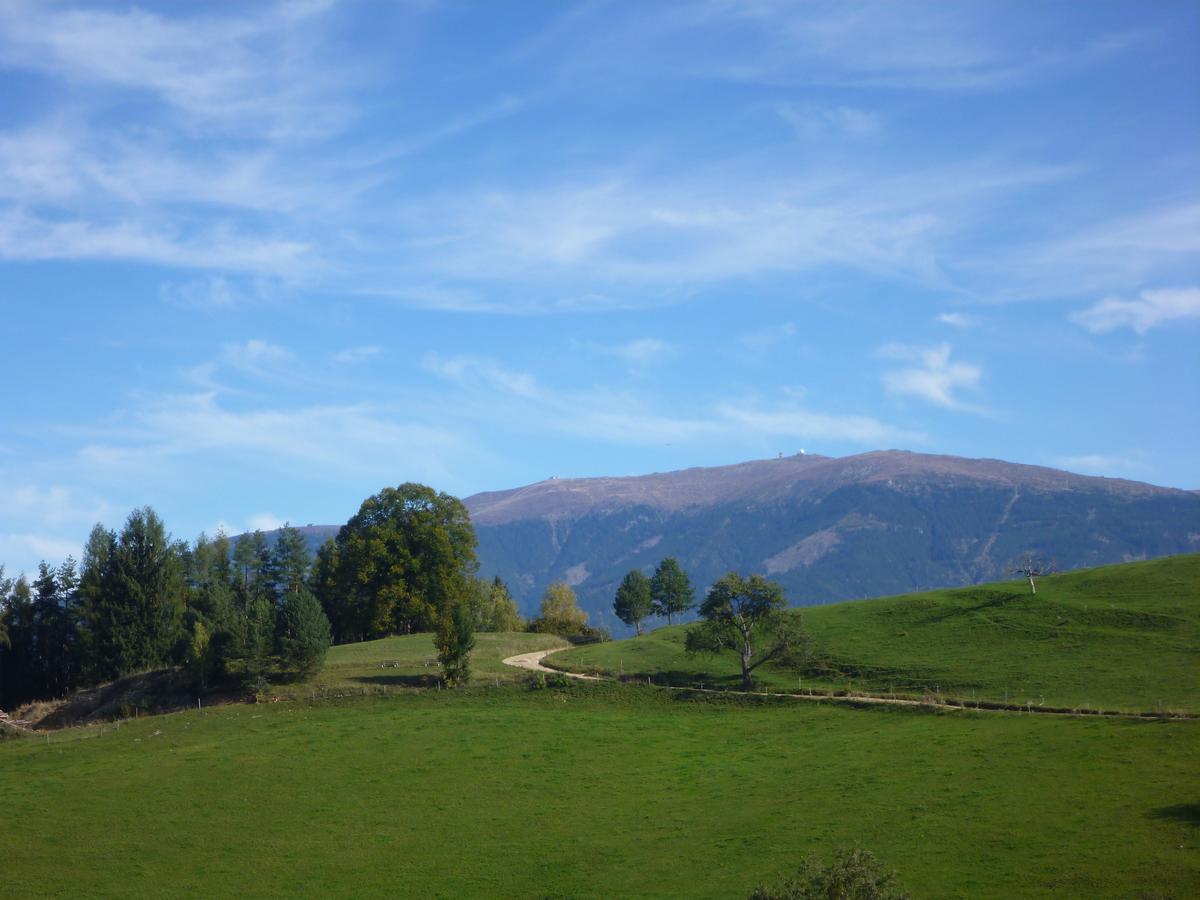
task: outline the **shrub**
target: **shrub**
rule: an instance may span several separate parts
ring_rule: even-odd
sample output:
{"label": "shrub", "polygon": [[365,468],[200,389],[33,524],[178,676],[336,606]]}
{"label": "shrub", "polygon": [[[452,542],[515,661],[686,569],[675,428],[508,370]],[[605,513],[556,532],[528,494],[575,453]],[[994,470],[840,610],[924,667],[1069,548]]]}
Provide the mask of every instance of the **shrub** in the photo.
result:
{"label": "shrub", "polygon": [[872,853],[859,847],[835,850],[833,862],[825,864],[813,856],[806,857],[796,873],[771,886],[760,886],[749,894],[750,900],[909,900],[910,895],[898,885],[896,873],[884,867]]}

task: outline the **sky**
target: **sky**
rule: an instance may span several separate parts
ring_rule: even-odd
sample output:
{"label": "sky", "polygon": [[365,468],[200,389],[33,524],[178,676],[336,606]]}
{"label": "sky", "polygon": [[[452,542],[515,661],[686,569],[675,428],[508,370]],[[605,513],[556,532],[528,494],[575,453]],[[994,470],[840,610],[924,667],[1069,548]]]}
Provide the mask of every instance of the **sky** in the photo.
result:
{"label": "sky", "polygon": [[117,528],[134,506],[153,505],[177,538],[293,523],[342,524],[381,487],[417,480],[459,496],[566,476],[637,474],[806,452],[839,456],[886,448],[1004,459],[1196,490],[1200,476],[1200,2],[795,3],[772,0],[669,2],[285,2],[217,4],[0,1],[0,294],[4,372],[0,396],[0,559],[11,574],[76,555],[94,522]]}

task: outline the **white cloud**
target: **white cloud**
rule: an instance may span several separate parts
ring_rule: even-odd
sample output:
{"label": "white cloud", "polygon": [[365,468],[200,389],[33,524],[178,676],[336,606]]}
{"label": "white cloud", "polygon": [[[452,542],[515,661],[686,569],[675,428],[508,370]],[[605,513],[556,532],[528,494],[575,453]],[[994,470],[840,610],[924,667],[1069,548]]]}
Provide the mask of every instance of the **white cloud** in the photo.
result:
{"label": "white cloud", "polygon": [[914,396],[936,405],[951,409],[979,412],[979,408],[963,402],[955,393],[961,389],[977,389],[983,370],[979,366],[950,360],[952,349],[948,342],[932,347],[921,347],[899,344],[888,344],[876,351],[878,357],[916,363],[916,366],[885,372],[882,378],[885,389],[889,394]]}
{"label": "white cloud", "polygon": [[959,312],[947,312],[936,315],[936,321],[943,324],[956,328],[970,328],[979,324],[979,318]]}
{"label": "white cloud", "polygon": [[338,365],[353,365],[370,359],[382,353],[382,348],[372,345],[347,348],[334,354],[332,358],[333,362]]}
{"label": "white cloud", "polygon": [[5,518],[54,526],[66,524],[91,524],[104,518],[109,508],[108,503],[96,495],[80,496],[77,489],[61,485],[54,485],[44,488],[29,484],[4,488],[0,486],[0,510]]}
{"label": "white cloud", "polygon": [[263,13],[224,17],[205,15],[170,18],[140,9],[107,10],[67,9],[15,0],[0,10],[0,59],[5,65],[49,73],[80,86],[108,85],[150,94],[197,125],[235,130],[291,134],[335,127],[345,114],[323,96],[332,76],[327,70],[318,74],[297,49],[306,42],[306,30],[319,28],[318,15],[332,6],[332,2],[278,2]]}
{"label": "white cloud", "polygon": [[436,477],[442,484],[450,480],[449,457],[466,449],[457,437],[444,430],[406,421],[398,423],[367,404],[315,406],[286,409],[263,407],[236,411],[223,404],[215,392],[156,397],[126,416],[132,423],[105,439],[85,445],[78,454],[82,463],[101,469],[120,472],[143,471],[173,459],[210,457],[222,452],[242,465],[292,466],[307,473],[328,468],[344,473],[393,474],[398,460],[404,460],[417,476]]}
{"label": "white cloud", "polygon": [[802,137],[809,139],[822,138],[832,134],[860,138],[876,134],[881,128],[881,121],[877,115],[858,108],[843,106],[827,107],[792,104],[782,104],[777,107],[778,115]]}
{"label": "white cloud", "polygon": [[798,330],[795,324],[791,322],[786,322],[781,324],[767,327],[739,335],[738,340],[744,346],[752,350],[760,351],[795,336]]}
{"label": "white cloud", "polygon": [[431,355],[424,362],[426,370],[466,388],[476,395],[477,407],[456,403],[455,408],[475,416],[521,421],[526,428],[563,433],[609,443],[643,445],[721,439],[746,443],[769,437],[840,440],[864,445],[923,440],[922,436],[864,416],[819,412],[797,405],[795,389],[783,389],[788,402],[775,407],[723,399],[687,415],[661,413],[649,406],[643,398],[627,393],[596,390],[554,391],[542,385],[529,373],[515,372],[485,360],[466,357],[444,359]]}
{"label": "white cloud", "polygon": [[660,361],[676,353],[677,349],[674,345],[656,338],[638,338],[616,345],[599,347],[600,352],[620,358],[632,366],[644,366]]}
{"label": "white cloud", "polygon": [[1093,332],[1102,333],[1128,327],[1140,335],[1169,322],[1200,318],[1200,288],[1144,290],[1137,299],[1127,300],[1116,298],[1105,298],[1087,309],[1076,311],[1070,315],[1070,320]]}
{"label": "white cloud", "polygon": [[285,523],[276,516],[270,513],[261,513],[250,516],[246,530],[252,532],[258,529],[265,532],[275,530],[281,528]]}
{"label": "white cloud", "polygon": [[79,542],[64,539],[51,535],[35,533],[10,533],[0,533],[0,561],[4,561],[7,575],[12,576],[22,572],[30,574],[36,571],[37,562],[44,561],[56,565],[72,555],[78,562],[83,549]]}
{"label": "white cloud", "polygon": [[1058,465],[1068,470],[1088,474],[1120,477],[1145,471],[1146,466],[1131,456],[1094,453],[1060,457],[1057,461]]}

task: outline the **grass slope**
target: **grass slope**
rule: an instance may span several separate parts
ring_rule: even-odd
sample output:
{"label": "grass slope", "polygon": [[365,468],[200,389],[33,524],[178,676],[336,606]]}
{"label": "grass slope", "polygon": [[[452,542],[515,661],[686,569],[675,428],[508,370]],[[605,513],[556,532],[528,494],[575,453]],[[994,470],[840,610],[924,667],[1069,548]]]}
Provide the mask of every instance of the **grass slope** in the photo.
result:
{"label": "grass slope", "polygon": [[1196,771],[1200,771],[1200,727],[1196,722],[1100,720],[836,707],[808,702],[715,699],[619,684],[577,685],[534,692],[516,684],[458,692],[408,691],[385,697],[225,707],[140,719],[100,734],[94,727],[0,745],[0,793],[6,807],[0,841],[4,893],[11,896],[156,897],[160,896],[735,897],[791,868],[802,854],[861,842],[898,870],[916,897],[1191,896],[1200,878]]}
{"label": "grass slope", "polygon": [[[803,677],[804,686],[922,694],[936,690],[949,695],[1019,703],[1142,711],[1165,710],[1200,712],[1200,555],[1187,555],[1063,574],[1039,580],[1035,597],[1021,581],[808,608],[799,613],[815,639],[817,656],[833,671]],[[682,648],[687,625],[657,630],[640,638],[577,648],[553,655],[546,664],[570,670],[649,676],[680,683],[735,684],[740,680],[733,655],[689,657]],[[759,679],[770,689],[796,689],[798,672],[763,670]]]}

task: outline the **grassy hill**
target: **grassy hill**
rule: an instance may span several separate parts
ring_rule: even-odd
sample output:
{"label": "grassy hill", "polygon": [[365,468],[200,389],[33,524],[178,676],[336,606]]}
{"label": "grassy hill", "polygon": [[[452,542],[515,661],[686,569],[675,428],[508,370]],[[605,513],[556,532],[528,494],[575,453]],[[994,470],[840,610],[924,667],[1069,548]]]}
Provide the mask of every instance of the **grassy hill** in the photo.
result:
{"label": "grassy hill", "polygon": [[1196,722],[1103,720],[835,707],[805,702],[698,696],[603,682],[536,691],[516,684],[457,692],[404,691],[386,696],[219,707],[55,733],[50,738],[0,742],[0,792],[6,811],[0,839],[4,892],[12,896],[158,897],[164,894],[214,896],[629,897],[736,897],[792,868],[801,855],[861,842],[897,870],[917,897],[1189,896],[1200,878],[1194,774],[1200,770],[1200,731]]}
{"label": "grassy hill", "polygon": [[[1067,573],[1039,580],[1035,597],[1024,582],[1013,582],[808,608],[799,613],[813,636],[818,665],[807,673],[763,669],[760,680],[770,689],[794,689],[803,686],[914,694],[938,691],[953,696],[1049,706],[1146,711],[1170,710],[1200,712],[1200,555],[1195,554]],[[572,649],[552,656],[546,664],[570,670],[648,676],[677,683],[737,684],[737,668],[732,658],[688,657],[682,646],[687,625],[660,629],[639,638]]]}
{"label": "grassy hill", "polygon": [[[735,897],[792,869],[803,855],[861,843],[897,870],[914,897],[1192,897],[1200,880],[1200,721],[1131,720],[840,706],[750,695],[706,694],[608,682],[542,686],[499,662],[506,655],[555,645],[552,636],[480,635],[473,686],[461,691],[425,689],[434,652],[428,634],[334,647],[324,671],[311,681],[276,688],[280,702],[216,707],[71,729],[0,743],[1,892],[15,896],[155,897],[160,896]],[[1049,610],[1040,614],[1007,585],[806,610],[822,644],[905,671],[925,671],[940,641],[961,644],[936,660],[945,671],[993,688],[1009,675],[1011,655],[1036,678],[1058,683],[1085,664],[1107,689],[1136,680],[1179,656],[1185,695],[1195,687],[1195,557],[1047,578],[1035,599]],[[645,638],[584,649],[671,668],[681,658],[675,628]]]}

